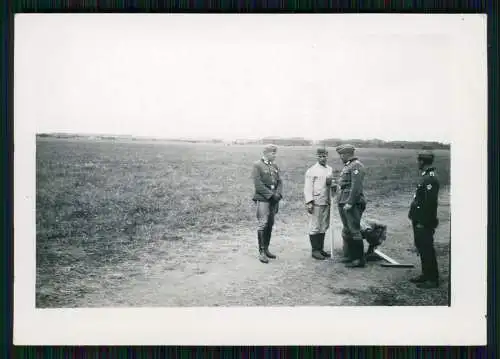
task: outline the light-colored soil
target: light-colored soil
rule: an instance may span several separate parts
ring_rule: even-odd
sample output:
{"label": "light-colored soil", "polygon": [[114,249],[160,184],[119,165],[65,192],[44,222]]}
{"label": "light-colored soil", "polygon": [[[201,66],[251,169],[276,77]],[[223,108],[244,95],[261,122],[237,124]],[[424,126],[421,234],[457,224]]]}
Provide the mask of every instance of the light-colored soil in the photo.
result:
{"label": "light-colored soil", "polygon": [[[206,235],[202,233],[166,235],[156,241],[152,241],[140,251],[138,257],[117,266],[109,267],[87,280],[92,281],[96,290],[78,299],[76,305],[80,307],[133,306],[249,306],[358,305],[448,305],[449,221],[442,219],[435,236],[438,259],[443,280],[442,288],[428,290],[418,289],[406,280],[420,272],[420,263],[413,246],[412,232],[406,216],[405,204],[402,198],[393,198],[390,203],[383,204],[377,209],[367,210],[367,215],[388,224],[388,238],[379,249],[401,262],[415,264],[414,269],[381,267],[379,262],[369,262],[366,268],[349,269],[336,261],[339,257],[339,252],[330,260],[318,261],[311,258],[309,241],[306,234],[307,218],[305,214],[299,221],[292,223],[291,219],[278,216],[270,248],[278,257],[266,265],[258,261],[256,232],[251,228],[239,228],[219,234]],[[449,192],[443,191],[440,202],[440,218],[449,218]],[[333,217],[334,225],[334,238],[340,239],[340,228],[336,212]],[[330,251],[330,238],[327,232],[324,249]]]}

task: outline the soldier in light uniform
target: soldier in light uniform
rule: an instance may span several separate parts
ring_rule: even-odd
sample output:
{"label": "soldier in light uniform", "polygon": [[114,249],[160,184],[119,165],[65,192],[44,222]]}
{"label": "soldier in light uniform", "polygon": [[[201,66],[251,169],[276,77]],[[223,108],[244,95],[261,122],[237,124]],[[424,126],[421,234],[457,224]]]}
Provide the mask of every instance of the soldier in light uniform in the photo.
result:
{"label": "soldier in light uniform", "polygon": [[324,260],[331,255],[324,251],[324,246],[325,234],[329,227],[330,219],[331,191],[331,186],[333,178],[333,172],[331,167],[327,165],[328,152],[324,147],[317,149],[317,163],[309,168],[306,172],[305,176],[304,193],[305,202],[307,210],[310,215],[309,232],[309,236],[312,249],[312,257],[319,260]]}
{"label": "soldier in light uniform", "polygon": [[365,267],[364,244],[361,232],[361,219],[366,207],[366,203],[363,188],[363,183],[365,175],[365,170],[364,166],[355,155],[355,148],[351,145],[346,144],[337,147],[337,151],[344,165],[338,181],[338,193],[337,197],[339,213],[343,226],[342,235],[344,250],[344,262],[347,267]]}
{"label": "soldier in light uniform", "polygon": [[439,277],[437,261],[434,246],[434,237],[435,230],[439,223],[437,216],[438,198],[440,185],[435,170],[432,166],[434,161],[434,156],[432,152],[426,151],[418,154],[418,167],[421,172],[421,176],[409,211],[408,216],[412,224],[414,236],[414,241],[421,260],[421,264],[422,274],[418,277],[409,280],[414,283],[421,288],[433,288],[439,286]]}
{"label": "soldier in light uniform", "polygon": [[279,202],[282,198],[282,182],[279,168],[274,162],[277,151],[277,146],[272,144],[265,146],[262,158],[253,164],[252,174],[255,190],[253,200],[257,206],[258,232],[257,230],[259,254],[259,260],[264,263],[268,263],[268,258],[273,259],[277,257],[269,251],[269,247],[275,215],[278,211],[279,206]]}

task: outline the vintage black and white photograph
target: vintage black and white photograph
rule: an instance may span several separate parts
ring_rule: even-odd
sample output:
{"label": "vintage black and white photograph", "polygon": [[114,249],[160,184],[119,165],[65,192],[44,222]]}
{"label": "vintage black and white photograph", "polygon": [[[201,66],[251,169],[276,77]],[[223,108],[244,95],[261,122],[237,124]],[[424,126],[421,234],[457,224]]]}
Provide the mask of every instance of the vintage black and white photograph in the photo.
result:
{"label": "vintage black and white photograph", "polygon": [[[429,17],[386,18],[331,15],[85,15],[53,14],[16,17],[15,86],[16,136],[24,136],[33,175],[29,180],[18,174],[32,189],[32,223],[32,238],[21,238],[33,251],[31,270],[34,309],[177,308],[208,307],[300,308],[361,307],[451,308],[456,299],[452,293],[453,286],[463,291],[482,289],[484,244],[482,222],[470,225],[477,237],[452,229],[452,212],[466,213],[464,183],[470,186],[484,175],[451,170],[453,162],[472,156],[459,166],[475,166],[474,154],[484,149],[486,118],[484,38],[466,42],[463,34],[471,28],[484,32],[481,18],[433,20]],[[453,267],[468,256],[480,266],[467,280]],[[458,226],[474,217],[454,216]],[[479,183],[474,202],[483,199]],[[320,322],[321,310],[312,314]]]}

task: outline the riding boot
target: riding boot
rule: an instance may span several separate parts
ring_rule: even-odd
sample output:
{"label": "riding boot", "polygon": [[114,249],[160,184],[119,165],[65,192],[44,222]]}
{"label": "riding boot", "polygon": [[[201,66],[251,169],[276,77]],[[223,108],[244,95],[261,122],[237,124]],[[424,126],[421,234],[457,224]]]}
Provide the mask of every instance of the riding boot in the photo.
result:
{"label": "riding boot", "polygon": [[266,256],[264,252],[265,240],[265,231],[258,230],[258,240],[259,256],[259,260],[263,263],[268,263],[269,261]]}
{"label": "riding boot", "polygon": [[363,267],[367,264],[365,262],[364,249],[364,244],[362,240],[353,240],[351,244],[352,251],[354,252],[353,255],[353,261],[349,263],[346,264],[346,267],[352,268]]}
{"label": "riding boot", "polygon": [[320,234],[313,234],[315,235],[310,235],[310,237],[312,248],[312,256],[313,258],[318,260],[322,260],[327,259],[322,255],[321,251]]}
{"label": "riding boot", "polygon": [[343,258],[339,261],[342,263],[350,263],[354,260],[353,255],[354,255],[353,250],[352,239],[347,237],[342,236],[343,246],[342,248],[343,252]]}
{"label": "riding boot", "polygon": [[265,255],[269,258],[274,259],[277,257],[269,251],[269,247],[272,231],[270,228],[267,228],[264,233],[265,233],[265,240],[264,251]]}
{"label": "riding boot", "polygon": [[320,252],[323,256],[327,258],[331,257],[330,253],[329,253],[325,251],[324,250],[325,233],[321,233],[320,235],[319,233],[320,238],[319,243],[320,241]]}
{"label": "riding boot", "polygon": [[342,239],[343,244],[342,242],[343,261],[346,262],[347,262],[351,261],[352,253],[351,245],[352,239],[344,237]]}

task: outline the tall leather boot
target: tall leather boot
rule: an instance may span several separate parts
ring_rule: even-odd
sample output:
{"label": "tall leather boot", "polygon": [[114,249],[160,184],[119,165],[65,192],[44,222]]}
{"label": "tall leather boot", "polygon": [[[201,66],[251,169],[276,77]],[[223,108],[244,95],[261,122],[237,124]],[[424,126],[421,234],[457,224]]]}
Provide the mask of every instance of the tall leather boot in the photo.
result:
{"label": "tall leather boot", "polygon": [[268,248],[269,248],[270,241],[272,232],[271,228],[267,228],[264,233],[265,233],[264,253],[268,258],[275,259],[276,257],[275,255],[270,252]]}
{"label": "tall leather boot", "polygon": [[365,261],[364,250],[364,244],[363,240],[353,240],[351,244],[352,244],[352,249],[354,253],[352,262],[346,264],[346,267],[352,268],[365,267],[366,263]]}
{"label": "tall leather boot", "polygon": [[263,263],[268,263],[269,261],[266,256],[264,252],[265,240],[265,232],[259,230],[258,232],[258,236],[259,256],[259,260]]}
{"label": "tall leather boot", "polygon": [[439,285],[439,276],[436,256],[434,248],[432,245],[427,245],[423,251],[422,261],[423,269],[425,276],[426,280],[422,283],[418,283],[416,287],[423,288],[437,288]]}
{"label": "tall leather boot", "polygon": [[312,247],[312,257],[315,259],[319,260],[323,260],[327,259],[321,254],[320,234],[310,235]]}
{"label": "tall leather boot", "polygon": [[350,240],[347,238],[343,236],[342,239],[342,248],[343,256],[344,258],[348,258],[351,256],[350,253]]}
{"label": "tall leather boot", "polygon": [[325,251],[324,250],[325,233],[321,233],[320,235],[319,233],[320,238],[319,240],[320,246],[319,244],[320,250],[320,252],[324,257],[329,258],[331,257],[330,253],[329,253]]}
{"label": "tall leather boot", "polygon": [[343,239],[343,257],[341,261],[339,262],[344,263],[351,263],[354,259],[353,255],[354,255],[353,249],[354,250],[352,243],[352,239],[347,237],[343,236],[342,241]]}

